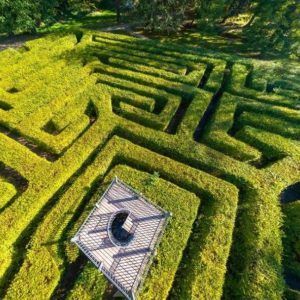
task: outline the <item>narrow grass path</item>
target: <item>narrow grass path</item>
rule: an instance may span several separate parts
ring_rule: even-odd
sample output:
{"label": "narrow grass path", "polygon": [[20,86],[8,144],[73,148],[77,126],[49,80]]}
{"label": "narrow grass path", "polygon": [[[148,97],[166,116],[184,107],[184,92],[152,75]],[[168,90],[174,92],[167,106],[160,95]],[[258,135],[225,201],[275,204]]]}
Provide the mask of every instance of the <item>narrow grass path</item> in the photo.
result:
{"label": "narrow grass path", "polygon": [[35,34],[25,34],[20,36],[10,37],[4,38],[0,43],[0,52],[8,48],[18,49],[18,48],[22,47],[25,42],[32,40],[37,39],[41,37],[45,36],[45,34],[39,33]]}
{"label": "narrow grass path", "polygon": [[132,29],[130,24],[119,24],[121,25],[112,26],[100,29],[98,30],[104,32],[120,31],[124,31],[137,38],[144,40],[149,40],[149,38],[143,35],[136,32]]}

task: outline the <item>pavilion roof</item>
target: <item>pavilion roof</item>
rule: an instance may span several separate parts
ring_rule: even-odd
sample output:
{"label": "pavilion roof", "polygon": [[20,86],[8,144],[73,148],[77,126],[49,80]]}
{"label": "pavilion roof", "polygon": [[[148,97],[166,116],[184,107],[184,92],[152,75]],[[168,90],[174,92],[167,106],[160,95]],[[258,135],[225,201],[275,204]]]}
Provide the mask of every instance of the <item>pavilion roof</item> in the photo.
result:
{"label": "pavilion roof", "polygon": [[[130,300],[137,299],[141,288],[143,284],[158,246],[171,214],[159,207],[120,179],[115,177],[108,188],[93,209],[81,227],[72,240],[77,245],[99,270]],[[112,223],[116,215],[123,212],[127,212],[128,216],[122,227],[131,237],[125,245],[118,242],[114,237],[112,233]]]}

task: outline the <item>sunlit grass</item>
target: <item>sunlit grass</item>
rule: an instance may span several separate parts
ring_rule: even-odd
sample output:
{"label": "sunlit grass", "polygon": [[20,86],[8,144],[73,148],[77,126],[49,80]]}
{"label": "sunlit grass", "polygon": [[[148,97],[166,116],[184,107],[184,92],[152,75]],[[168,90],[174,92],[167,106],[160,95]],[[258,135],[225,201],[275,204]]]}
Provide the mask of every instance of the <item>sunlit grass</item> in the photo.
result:
{"label": "sunlit grass", "polygon": [[152,33],[140,31],[138,32],[152,39],[157,39],[163,42],[170,42],[184,45],[188,46],[204,48],[242,55],[243,56],[251,56],[259,54],[251,46],[243,42],[241,38],[240,39],[237,33],[237,39],[229,38],[221,36],[216,33],[211,33],[185,29],[173,34],[169,35],[158,33]]}
{"label": "sunlit grass", "polygon": [[37,31],[41,33],[55,32],[57,31],[69,29],[77,27],[82,27],[92,29],[97,29],[109,26],[115,25],[117,24],[116,20],[116,16],[115,12],[108,10],[103,10],[105,11],[94,12],[84,17],[77,17],[71,16],[62,20],[60,20],[53,24],[49,26],[44,26],[40,28],[37,28]]}
{"label": "sunlit grass", "polygon": [[252,14],[248,12],[246,13],[241,13],[237,16],[235,16],[231,17],[226,20],[225,24],[230,24],[238,26],[245,26],[250,20],[252,16]]}

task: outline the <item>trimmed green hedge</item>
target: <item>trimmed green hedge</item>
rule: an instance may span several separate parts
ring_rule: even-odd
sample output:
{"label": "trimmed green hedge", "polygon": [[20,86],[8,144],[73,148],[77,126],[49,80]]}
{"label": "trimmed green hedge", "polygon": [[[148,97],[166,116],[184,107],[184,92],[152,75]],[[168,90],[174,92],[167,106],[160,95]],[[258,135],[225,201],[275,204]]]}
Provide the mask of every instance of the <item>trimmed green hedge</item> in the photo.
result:
{"label": "trimmed green hedge", "polygon": [[197,92],[195,96],[192,100],[181,121],[179,125],[178,132],[179,135],[183,135],[187,138],[192,138],[198,124],[202,118],[209,104],[213,94],[204,90],[197,90]]}
{"label": "trimmed green hedge", "polygon": [[236,134],[237,138],[257,148],[262,151],[267,158],[272,159],[280,158],[286,155],[290,155],[294,157],[300,163],[300,158],[299,154],[300,144],[298,141],[293,141],[289,139],[282,137],[279,135],[267,132],[260,129],[255,128],[246,126]]}
{"label": "trimmed green hedge", "polygon": [[[151,127],[158,128],[164,130],[168,125],[171,119],[175,113],[181,101],[180,97],[168,93],[154,88],[145,86],[140,84],[133,83],[130,81],[119,79],[109,76],[102,74],[98,76],[97,82],[101,84],[100,87],[111,87],[119,89],[117,90],[124,89],[135,92],[143,96],[152,98],[156,100],[156,109],[161,112],[157,115],[153,114],[148,114],[140,110],[135,109],[136,117],[140,121],[142,121],[142,124],[149,125]],[[123,105],[121,108],[121,112],[127,114],[133,113],[132,112],[127,104],[127,106]],[[115,94],[112,91],[111,94]]]}
{"label": "trimmed green hedge", "polygon": [[268,116],[282,119],[284,122],[299,123],[300,121],[300,116],[298,111],[296,110],[280,106],[271,105],[263,103],[258,102],[253,100],[242,97],[235,96],[236,99],[238,99],[238,105],[236,113],[237,116],[241,115],[243,111],[256,112],[254,113],[265,114],[267,118]]}
{"label": "trimmed green hedge", "polygon": [[282,120],[281,118],[277,118],[273,117],[263,114],[251,112],[243,112],[237,121],[237,129],[246,126],[246,125],[259,128],[267,131],[282,135],[282,136],[290,138],[299,139],[300,137],[300,133],[299,124],[286,121]]}
{"label": "trimmed green hedge", "polygon": [[[79,44],[74,33],[62,34],[27,43],[19,52],[8,50],[0,53],[1,70],[0,91],[0,123],[42,148],[59,155],[54,163],[41,158],[9,136],[0,135],[0,161],[18,172],[29,181],[28,189],[17,198],[13,192],[1,199],[14,199],[0,214],[1,261],[0,266],[1,282],[5,288],[0,296],[9,299],[49,299],[58,286],[70,264],[78,258],[79,251],[65,241],[84,219],[75,220],[97,187],[113,166],[130,183],[140,190],[151,172],[158,171],[161,175],[157,187],[149,187],[149,196],[156,202],[155,193],[183,219],[174,217],[170,224],[177,230],[168,232],[142,292],[144,299],[166,299],[169,294],[176,299],[280,299],[286,288],[283,279],[281,233],[282,216],[277,195],[300,175],[299,142],[286,137],[297,137],[297,133],[290,132],[292,125],[299,123],[296,77],[300,74],[300,68],[287,71],[285,77],[282,66],[269,62],[261,62],[203,49],[192,48],[153,41],[142,41],[126,36],[84,30]],[[94,274],[87,266],[70,295],[71,299],[100,296],[105,287],[101,275],[99,288],[93,289],[95,283]],[[204,132],[203,141],[194,141],[193,134],[203,117],[213,95],[217,97],[225,91]],[[179,106],[179,126],[176,135],[165,133]],[[259,159],[261,154],[273,163],[258,169],[244,161]],[[182,238],[175,244],[175,233],[181,225]],[[22,265],[18,266],[15,259],[16,254],[24,256]],[[201,198],[201,205],[197,215],[199,201],[191,192]],[[273,83],[275,87],[273,92],[267,93]],[[153,191],[159,187],[162,194]],[[190,205],[185,203],[187,198],[191,199]],[[234,138],[228,135],[237,131]],[[180,111],[186,105],[187,111]],[[279,80],[287,81],[282,85]],[[228,73],[228,80],[223,80]]]}
{"label": "trimmed green hedge", "polygon": [[300,91],[300,87],[299,83],[293,82],[289,80],[283,79],[275,80],[273,84],[275,86],[282,89],[293,90],[297,92],[299,92]]}
{"label": "trimmed green hedge", "polygon": [[[65,35],[65,36],[54,40],[50,37],[45,38],[32,41],[26,42],[25,46],[28,50],[28,51],[21,53],[11,49],[1,52],[0,59],[2,62],[0,67],[1,75],[0,87],[6,90],[13,88],[20,90],[24,90],[30,85],[34,84],[36,80],[45,80],[44,75],[45,75],[44,70],[48,68],[48,73],[51,69],[53,73],[53,68],[52,64],[56,62],[61,54],[66,51],[73,49],[76,43],[76,37],[73,35]],[[5,62],[9,61],[9,67]]]}
{"label": "trimmed green hedge", "polygon": [[2,182],[0,177],[0,192],[1,196],[0,201],[0,209],[8,202],[17,194],[17,191],[15,187],[11,184],[7,182],[3,181]]}
{"label": "trimmed green hedge", "polygon": [[[3,255],[11,256],[11,247],[17,238],[33,219],[40,210],[61,186],[65,184],[72,175],[81,168],[82,163],[86,161],[94,150],[106,140],[111,133],[112,129],[112,125],[106,121],[106,129],[102,126],[101,121],[105,119],[105,114],[102,114],[89,130],[85,133],[75,142],[71,148],[66,151],[63,157],[51,164],[35,155],[25,148],[16,142],[14,146],[9,147],[8,156],[9,159],[2,159],[0,152],[0,158],[7,165],[19,171],[25,178],[30,180],[29,187],[21,196],[0,215],[0,223],[3,228],[8,228],[5,232],[0,232],[2,242],[0,247]],[[97,91],[93,90],[90,95],[96,99],[101,96],[102,101],[98,101],[97,109],[103,112],[110,103],[103,101],[109,97],[104,94],[100,95]],[[0,275],[4,273],[7,264],[3,262],[0,269]],[[21,151],[14,155],[14,151],[18,149],[19,147]],[[21,171],[20,165],[26,170],[25,174]],[[11,164],[11,159],[15,160],[17,165]],[[9,146],[8,142],[2,150]],[[12,143],[10,139],[6,138],[5,139]],[[29,153],[25,156],[24,151]],[[37,159],[39,163],[34,163]],[[97,139],[93,138],[97,135]],[[6,224],[10,224],[9,228]]]}
{"label": "trimmed green hedge", "polygon": [[204,74],[207,65],[201,64],[198,69],[192,71],[186,75],[176,75],[168,71],[155,68],[139,64],[144,61],[140,59],[140,63],[133,64],[132,63],[122,59],[117,59],[113,57],[109,57],[109,64],[115,67],[120,67],[141,73],[149,75],[155,76],[169,80],[173,80],[194,86],[198,86],[202,77]]}
{"label": "trimmed green hedge", "polygon": [[68,300],[87,300],[102,299],[103,296],[107,287],[107,281],[102,273],[99,272],[91,262],[88,262],[83,271],[80,275],[74,287],[69,293],[67,297]]}
{"label": "trimmed green hedge", "polygon": [[283,263],[285,270],[286,276],[296,282],[300,282],[300,264],[299,260],[300,254],[300,222],[299,218],[300,212],[300,201],[296,201],[289,204],[283,205],[284,220],[283,229],[284,233],[283,242],[284,250]]}
{"label": "trimmed green hedge", "polygon": [[240,96],[244,96],[258,100],[262,102],[275,104],[276,105],[280,105],[293,108],[296,108],[299,103],[299,97],[293,96],[289,98],[285,95],[281,95],[273,93],[269,93],[261,92],[245,87],[247,77],[249,73],[248,67],[244,65],[240,64],[234,64],[232,68],[232,73],[231,71],[230,79],[227,86],[227,91],[231,92]]}
{"label": "trimmed green hedge", "polygon": [[242,142],[237,140],[229,135],[228,132],[232,127],[234,122],[234,115],[238,104],[238,100],[235,96],[225,93],[220,100],[216,111],[205,128],[205,132],[201,140],[201,141],[205,143],[211,147],[239,160],[244,161],[259,159],[261,155],[260,152],[248,145]]}
{"label": "trimmed green hedge", "polygon": [[[31,116],[20,123],[17,128],[18,132],[41,147],[53,153],[59,154],[72,144],[78,137],[90,124],[89,116],[83,114],[91,101],[86,92],[95,85],[96,80],[96,76],[90,76],[88,79],[81,83],[81,88],[75,90],[71,90],[67,93],[57,98],[47,105],[42,107],[33,113]],[[51,121],[53,125],[58,133],[54,134],[49,133],[43,129]],[[73,107],[73,102],[77,106]]]}
{"label": "trimmed green hedge", "polygon": [[188,98],[192,93],[194,89],[190,86],[175,82],[171,82],[171,81],[145,74],[128,70],[124,70],[121,72],[119,72],[119,68],[116,68],[108,66],[99,62],[94,64],[94,72],[102,75],[106,75],[111,76],[117,79],[118,78],[126,80],[135,83],[149,86],[150,88],[154,88],[163,91],[174,94],[178,96],[184,97]]}
{"label": "trimmed green hedge", "polygon": [[284,295],[286,300],[300,300],[300,292],[290,289],[288,289],[286,290]]}
{"label": "trimmed green hedge", "polygon": [[[189,74],[185,76],[188,80],[192,76],[198,75],[195,71],[202,69],[203,63],[211,65],[212,70],[207,81],[203,88],[215,93],[220,88],[224,73],[226,62],[218,59],[207,57],[203,57],[193,54],[179,53],[173,52],[175,50],[173,44],[171,49],[165,50],[164,44],[156,48],[143,46],[142,48],[147,54],[139,51],[135,51],[135,46],[130,44],[130,38],[126,39],[121,42],[117,39],[113,39],[111,35],[104,34],[105,38],[98,36],[93,37],[95,41],[103,47],[93,48],[95,52],[100,54],[104,58],[111,56],[111,51],[113,51],[113,56],[119,58],[125,58],[136,63],[141,63],[161,68],[167,71],[177,70],[177,73],[184,75],[187,70],[185,69],[182,74],[174,64],[184,66],[192,70]],[[152,60],[150,64],[148,57],[150,53]],[[165,66],[165,62],[168,62],[172,65]],[[112,41],[107,45],[108,38]],[[122,47],[116,47],[121,43]],[[129,53],[131,57],[127,57]],[[136,43],[138,41],[132,40]]]}

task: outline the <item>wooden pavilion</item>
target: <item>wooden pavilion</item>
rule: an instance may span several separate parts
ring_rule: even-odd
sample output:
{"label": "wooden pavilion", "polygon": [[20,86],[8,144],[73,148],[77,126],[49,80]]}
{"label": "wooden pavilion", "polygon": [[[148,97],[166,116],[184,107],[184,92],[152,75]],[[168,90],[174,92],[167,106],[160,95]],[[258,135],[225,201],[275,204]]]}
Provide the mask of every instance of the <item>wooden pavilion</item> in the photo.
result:
{"label": "wooden pavilion", "polygon": [[101,198],[96,204],[92,211],[76,234],[71,240],[78,246],[91,261],[121,292],[128,300],[136,300],[149,270],[151,263],[166,227],[171,214],[161,208],[118,178],[116,176]]}

